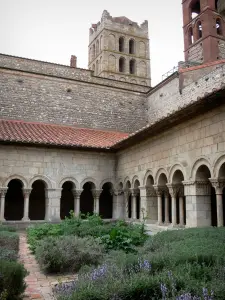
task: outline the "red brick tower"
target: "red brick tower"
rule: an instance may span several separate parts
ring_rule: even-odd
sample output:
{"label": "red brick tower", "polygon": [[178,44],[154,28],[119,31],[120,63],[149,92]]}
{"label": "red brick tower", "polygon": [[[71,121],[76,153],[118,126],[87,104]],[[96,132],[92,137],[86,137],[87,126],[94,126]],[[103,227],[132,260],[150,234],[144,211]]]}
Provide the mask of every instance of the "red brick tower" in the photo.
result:
{"label": "red brick tower", "polygon": [[223,4],[225,0],[183,0],[182,5],[183,5],[184,43],[185,60],[192,62],[205,63],[221,59],[225,59],[225,17],[224,13]]}

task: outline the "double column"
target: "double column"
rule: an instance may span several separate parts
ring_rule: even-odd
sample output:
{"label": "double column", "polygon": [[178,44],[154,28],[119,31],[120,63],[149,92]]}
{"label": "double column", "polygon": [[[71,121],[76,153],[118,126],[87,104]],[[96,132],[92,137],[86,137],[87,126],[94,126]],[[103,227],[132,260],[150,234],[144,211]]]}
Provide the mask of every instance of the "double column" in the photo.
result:
{"label": "double column", "polygon": [[183,185],[181,184],[167,184],[168,189],[171,196],[172,204],[172,224],[173,226],[177,225],[177,197],[179,197],[179,223],[180,225],[184,225],[184,192]]}
{"label": "double column", "polygon": [[223,209],[223,205],[225,205],[223,202],[223,190],[225,186],[225,181],[222,180],[210,179],[210,181],[212,185],[215,189],[216,194],[216,198],[217,214],[217,226],[220,227],[224,226],[224,220]]}
{"label": "double column", "polygon": [[162,225],[163,221],[162,216],[162,201],[163,191],[164,191],[163,187],[155,185],[154,188],[157,196],[158,212],[158,225]]}
{"label": "double column", "polygon": [[94,212],[95,214],[99,214],[99,199],[102,192],[102,188],[101,190],[92,189],[92,193],[94,200]]}
{"label": "double column", "polygon": [[125,206],[125,219],[129,219],[129,198],[131,194],[131,189],[124,189]]}
{"label": "double column", "polygon": [[74,214],[75,216],[79,216],[80,212],[80,198],[82,191],[83,190],[77,190],[76,189],[72,190],[72,191],[74,198]]}

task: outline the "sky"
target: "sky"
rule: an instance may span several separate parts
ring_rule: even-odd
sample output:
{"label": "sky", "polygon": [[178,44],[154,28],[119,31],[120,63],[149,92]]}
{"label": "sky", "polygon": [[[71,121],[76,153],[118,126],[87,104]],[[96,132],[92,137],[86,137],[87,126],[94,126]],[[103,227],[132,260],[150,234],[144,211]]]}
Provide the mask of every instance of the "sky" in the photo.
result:
{"label": "sky", "polygon": [[181,0],[140,0],[136,1],[126,0],[117,0],[109,1],[97,0],[93,1],[87,0],[78,1],[74,0],[0,0],[0,53],[57,63],[67,65],[69,65],[71,55],[76,55],[78,60],[77,66],[81,68],[87,68],[88,62],[88,53],[89,29],[93,23],[100,21],[102,13],[105,8],[114,17],[125,16],[139,24],[148,19],[149,28],[150,48],[152,87],[162,80],[162,75],[170,70],[184,59],[183,50],[182,15],[182,11]]}

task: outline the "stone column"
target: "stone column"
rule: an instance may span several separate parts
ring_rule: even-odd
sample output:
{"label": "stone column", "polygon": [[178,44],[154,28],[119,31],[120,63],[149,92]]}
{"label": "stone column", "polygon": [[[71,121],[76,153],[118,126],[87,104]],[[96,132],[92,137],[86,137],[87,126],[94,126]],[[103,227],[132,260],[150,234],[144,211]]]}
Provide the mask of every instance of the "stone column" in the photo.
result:
{"label": "stone column", "polygon": [[116,219],[121,219],[125,217],[125,207],[124,194],[123,190],[119,189],[113,191],[113,218]]}
{"label": "stone column", "polygon": [[80,200],[81,192],[82,194],[83,190],[74,190],[76,189],[72,190],[74,197],[74,214],[75,216],[79,216],[80,212]]}
{"label": "stone column", "polygon": [[180,186],[169,184],[167,184],[167,186],[169,190],[170,196],[171,194],[172,204],[172,224],[173,226],[177,225],[177,211],[176,198],[178,194],[179,190],[179,188]]}
{"label": "stone column", "polygon": [[7,188],[8,190],[7,186],[6,188],[0,188],[0,194],[1,196],[0,201],[1,199],[0,207],[0,220],[1,222],[5,221],[4,217],[5,207],[5,196],[7,192]]}
{"label": "stone column", "polygon": [[137,210],[136,203],[137,192],[136,189],[134,189],[131,191],[132,199],[132,203],[131,207],[132,215],[132,219],[135,220],[137,219],[137,215],[136,210]]}
{"label": "stone column", "polygon": [[31,220],[29,218],[29,200],[30,194],[32,189],[23,189],[24,201],[24,212],[23,216],[22,221],[27,221]]}
{"label": "stone column", "polygon": [[167,191],[165,194],[165,224],[169,224],[169,195]]}
{"label": "stone column", "polygon": [[210,179],[210,181],[212,185],[215,189],[216,195],[217,215],[217,226],[219,227],[223,227],[224,225],[223,207],[223,189],[225,186],[225,181],[222,181],[214,179]]}
{"label": "stone column", "polygon": [[143,221],[143,220],[148,218],[148,213],[147,200],[148,192],[146,187],[144,185],[143,187],[139,187],[140,191],[140,220]]}
{"label": "stone column", "polygon": [[180,225],[185,225],[184,222],[184,196],[179,196],[179,213],[180,221]]}
{"label": "stone column", "polygon": [[102,189],[100,190],[93,189],[92,192],[94,200],[94,212],[95,214],[99,214],[99,199],[102,192]]}
{"label": "stone column", "polygon": [[59,189],[46,189],[45,192],[46,207],[45,220],[48,221],[53,221],[58,222],[61,220],[60,217],[60,205],[61,193],[62,189],[61,188]]}
{"label": "stone column", "polygon": [[129,216],[129,204],[128,206],[129,202],[129,198],[131,193],[131,190],[129,189],[125,189],[124,191],[125,205],[125,218],[127,218],[128,220]]}
{"label": "stone column", "polygon": [[158,225],[162,225],[162,199],[163,189],[159,186],[155,185],[154,187],[156,192],[158,205]]}

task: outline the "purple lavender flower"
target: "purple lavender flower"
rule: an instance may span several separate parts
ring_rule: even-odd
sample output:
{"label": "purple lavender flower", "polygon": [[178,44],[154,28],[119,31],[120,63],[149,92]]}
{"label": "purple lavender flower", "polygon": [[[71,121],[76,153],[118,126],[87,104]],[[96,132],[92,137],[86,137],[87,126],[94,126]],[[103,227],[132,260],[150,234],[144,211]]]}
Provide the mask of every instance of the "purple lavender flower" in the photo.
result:
{"label": "purple lavender flower", "polygon": [[165,284],[161,283],[160,286],[160,287],[162,294],[162,299],[165,300],[166,299],[166,295],[168,290]]}
{"label": "purple lavender flower", "polygon": [[91,281],[96,280],[100,278],[104,277],[107,271],[107,266],[108,265],[104,264],[103,265],[96,269],[94,269],[94,271],[90,273],[88,277],[89,277]]}
{"label": "purple lavender flower", "polygon": [[140,270],[149,271],[151,271],[151,267],[152,267],[149,261],[147,260],[141,260],[139,257],[138,262]]}

